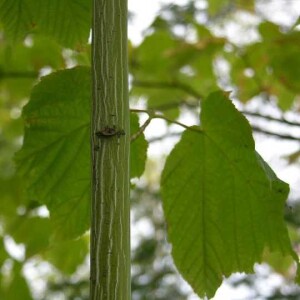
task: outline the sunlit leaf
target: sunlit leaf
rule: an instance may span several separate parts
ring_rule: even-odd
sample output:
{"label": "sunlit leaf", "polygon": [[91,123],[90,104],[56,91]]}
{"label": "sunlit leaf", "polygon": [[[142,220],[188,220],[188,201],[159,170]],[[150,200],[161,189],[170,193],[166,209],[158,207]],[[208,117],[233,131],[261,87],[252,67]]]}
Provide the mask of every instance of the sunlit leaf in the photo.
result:
{"label": "sunlit leaf", "polygon": [[173,247],[172,252],[176,266],[183,276],[200,296],[212,297],[221,283],[224,276],[228,276],[234,272],[253,272],[253,263],[261,261],[263,252],[268,249],[272,252],[278,251],[283,255],[295,255],[291,248],[289,237],[283,219],[283,211],[289,188],[287,184],[278,179],[271,169],[255,151],[250,125],[227,98],[220,91],[210,95],[203,103],[201,114],[201,128],[196,126],[186,131],[167,159],[161,182],[164,211],[168,226],[168,235]]}

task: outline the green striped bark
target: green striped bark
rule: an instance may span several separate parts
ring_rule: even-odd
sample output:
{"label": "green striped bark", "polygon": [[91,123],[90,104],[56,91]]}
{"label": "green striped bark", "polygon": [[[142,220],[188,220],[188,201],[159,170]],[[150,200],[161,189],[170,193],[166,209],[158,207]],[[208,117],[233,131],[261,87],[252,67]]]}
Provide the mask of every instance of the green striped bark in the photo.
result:
{"label": "green striped bark", "polygon": [[101,299],[130,300],[130,214],[129,191],[129,140],[130,136],[129,127],[128,81],[127,58],[127,0],[93,0],[93,15],[92,69],[93,85],[92,122],[91,129],[92,151],[92,196],[91,215],[92,219],[91,226],[91,272],[90,299]]}

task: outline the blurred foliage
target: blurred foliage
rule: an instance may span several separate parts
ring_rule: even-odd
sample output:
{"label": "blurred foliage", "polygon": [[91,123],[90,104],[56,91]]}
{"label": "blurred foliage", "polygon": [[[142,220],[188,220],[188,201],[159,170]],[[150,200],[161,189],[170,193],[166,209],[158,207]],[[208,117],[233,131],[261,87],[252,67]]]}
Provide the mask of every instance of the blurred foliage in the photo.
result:
{"label": "blurred foliage", "polygon": [[72,48],[80,46],[80,44],[86,44],[88,39],[90,26],[91,26],[91,1],[79,0],[75,1],[65,0],[44,0],[42,4],[36,0],[17,0],[12,2],[8,0],[0,0],[0,19],[8,38],[13,41],[21,40],[29,33],[35,32],[52,37],[59,41],[63,46]]}
{"label": "blurred foliage", "polygon": [[[86,44],[90,27],[90,5],[85,1],[77,1],[74,5],[69,1],[47,1],[49,8],[57,6],[61,9],[51,16],[59,27],[52,27],[45,21],[47,12],[37,1],[20,1],[0,0],[0,246],[0,299],[73,299],[88,299],[88,275],[87,259],[89,239],[86,234],[79,239],[67,241],[52,241],[55,230],[48,217],[49,212],[42,204],[38,194],[27,196],[23,179],[16,173],[13,158],[23,141],[22,109],[28,101],[32,87],[46,74],[77,65],[90,66],[90,45]],[[300,108],[300,58],[299,53],[300,33],[296,26],[299,19],[289,28],[276,24],[257,13],[255,9],[255,1],[216,1],[191,1],[186,5],[181,6],[173,4],[163,7],[146,32],[143,41],[140,45],[129,44],[129,65],[132,78],[131,98],[132,104],[141,103],[171,119],[179,119],[184,108],[193,111],[198,110],[199,102],[211,92],[217,89],[232,90],[237,101],[248,103],[257,98],[262,99],[262,103],[272,104],[282,112],[291,111],[298,113]],[[189,294],[173,265],[170,255],[170,246],[166,243],[165,225],[162,213],[160,196],[157,188],[158,180],[153,181],[155,170],[149,168],[135,185],[132,195],[133,223],[136,231],[132,256],[132,299],[187,299]],[[267,295],[262,294],[256,282],[265,280],[261,274],[245,276],[238,280],[229,279],[228,283],[234,288],[245,286],[254,292],[253,299],[300,299],[300,289],[292,285],[294,267],[290,258],[281,258],[266,252],[265,259],[271,265],[267,277],[278,274],[283,278],[282,282]],[[300,208],[298,199],[291,199],[291,209],[286,208],[286,219],[294,249],[300,252]],[[249,26],[254,28],[258,38],[251,39],[246,43],[236,43],[232,35],[222,33],[218,28],[224,28],[233,22],[241,28],[244,36],[249,35]],[[132,143],[144,149],[141,157],[134,156],[132,177],[139,177],[143,172],[147,146],[144,140],[140,139]],[[234,17],[246,12],[260,20],[254,26]],[[286,156],[287,161],[298,167],[300,149]],[[20,255],[16,255],[12,249],[12,241],[19,245]],[[138,231],[139,226],[146,223],[152,230]],[[132,134],[138,131],[137,120],[132,125]],[[154,164],[161,165],[162,160]]]}

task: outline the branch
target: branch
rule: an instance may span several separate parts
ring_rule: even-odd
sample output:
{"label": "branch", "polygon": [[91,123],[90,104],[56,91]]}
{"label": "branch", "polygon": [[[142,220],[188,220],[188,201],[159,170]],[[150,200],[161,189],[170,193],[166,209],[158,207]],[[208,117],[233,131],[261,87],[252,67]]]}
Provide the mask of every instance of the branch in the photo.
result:
{"label": "branch", "polygon": [[152,138],[148,140],[148,143],[152,143],[159,142],[166,138],[177,137],[181,136],[182,132],[173,132],[171,133],[167,133],[163,135],[155,137]]}
{"label": "branch", "polygon": [[[145,129],[150,123],[152,119],[163,119],[169,123],[172,123],[180,126],[186,129],[198,132],[203,132],[203,130],[198,127],[188,126],[182,123],[168,118],[163,115],[156,114],[156,113],[151,110],[134,109],[130,109],[131,112],[138,113],[144,113],[148,114],[149,118],[147,120],[136,134],[131,137],[131,141],[132,141],[138,137]],[[276,133],[272,132],[250,124],[252,128],[253,131],[265,134],[279,138],[289,140],[300,141],[300,137],[297,137],[289,135]],[[296,126],[300,126],[300,124],[288,121],[284,119],[278,119],[268,116],[266,116],[258,114],[257,116],[261,117],[275,121],[282,122],[287,124]],[[165,135],[163,136],[154,138],[149,141],[150,142],[155,142],[160,140],[170,135]],[[253,113],[254,116],[257,113]],[[173,135],[177,135],[179,133],[177,133]],[[251,112],[248,113],[251,114]]]}
{"label": "branch", "polygon": [[[167,82],[145,81],[140,81],[136,80],[138,81],[133,81],[133,85],[148,88],[159,88],[172,89],[176,88],[186,92],[197,99],[203,99],[203,96],[190,86],[179,82]],[[278,122],[293,126],[299,126],[300,128],[300,123],[296,122],[289,121],[284,118],[277,118],[255,112],[245,111],[239,111],[246,115],[263,118],[269,120]],[[160,110],[166,110],[174,108],[183,105],[185,105],[191,108],[194,108],[198,106],[198,103],[193,103],[182,100],[164,104],[159,106],[154,107],[151,109]],[[255,81],[259,86],[261,91],[265,89],[260,83],[259,78],[256,78]],[[242,58],[247,62],[245,55],[242,56]]]}
{"label": "branch", "polygon": [[198,99],[202,99],[204,97],[203,96],[190,86],[186,84],[179,82],[175,81],[171,82],[149,81],[146,81],[134,80],[132,84],[135,86],[148,88],[157,89],[157,88],[164,89],[177,89],[181,90],[194,97]]}
{"label": "branch", "polygon": [[9,71],[5,72],[0,72],[0,79],[9,78],[17,79],[28,78],[37,78],[39,75],[39,73],[35,71]]}
{"label": "branch", "polygon": [[268,131],[259,127],[253,126],[252,124],[252,130],[256,132],[261,133],[272,136],[283,139],[289,140],[298,141],[300,142],[300,137],[297,137],[289,135],[281,134]]}
{"label": "branch", "polygon": [[199,132],[203,132],[203,130],[189,126],[186,125],[180,122],[173,120],[170,119],[162,115],[154,115],[154,117],[152,118],[163,119],[169,123],[172,123],[182,127],[186,129]]}
{"label": "branch", "polygon": [[266,119],[271,121],[275,121],[281,123],[285,123],[283,124],[294,126],[299,126],[300,128],[300,123],[298,122],[293,122],[288,120],[284,118],[277,118],[267,115],[261,114],[257,112],[246,111],[242,110],[241,113],[243,113],[245,115],[257,117]]}
{"label": "branch", "polygon": [[144,113],[148,114],[149,118],[147,121],[149,120],[149,122],[147,125],[149,124],[152,119],[162,119],[168,122],[168,123],[172,123],[182,127],[189,130],[199,132],[203,132],[203,130],[199,128],[188,126],[180,122],[173,120],[169,119],[169,118],[162,115],[157,114],[151,110],[132,109],[131,109],[130,108],[130,112],[139,113]]}
{"label": "branch", "polygon": [[139,129],[137,132],[130,137],[130,142],[132,142],[138,138],[145,130],[150,123],[152,119],[150,116],[145,122]]}
{"label": "branch", "polygon": [[[261,133],[275,137],[283,139],[296,141],[300,141],[300,138],[298,138],[293,136],[275,133],[274,132],[270,132],[254,126],[252,126],[252,130],[258,133]],[[173,137],[178,137],[183,133],[181,132],[172,132],[174,133],[169,133],[159,136],[152,138],[148,140],[149,143],[153,143],[158,142],[166,138]]]}

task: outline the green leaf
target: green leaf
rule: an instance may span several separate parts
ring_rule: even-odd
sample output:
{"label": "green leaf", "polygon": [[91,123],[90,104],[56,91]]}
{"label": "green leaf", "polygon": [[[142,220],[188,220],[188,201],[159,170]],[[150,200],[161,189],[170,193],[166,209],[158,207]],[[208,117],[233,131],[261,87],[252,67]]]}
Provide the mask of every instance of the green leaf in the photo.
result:
{"label": "green leaf", "polygon": [[36,36],[30,38],[31,44],[26,46],[23,42],[15,43],[13,47],[8,41],[4,39],[0,48],[0,94],[9,104],[0,108],[3,110],[9,108],[11,109],[11,103],[16,103],[28,98],[34,82],[36,82],[41,68],[46,67],[50,67],[54,69],[58,69],[64,67],[65,65],[64,59],[62,53],[62,47],[60,46],[54,41],[48,38]]}
{"label": "green leaf", "polygon": [[[52,225],[57,238],[74,238],[80,235],[89,228],[90,174],[90,138],[89,134],[90,122],[90,69],[86,67],[79,67],[58,72],[43,78],[34,89],[29,102],[23,110],[23,116],[25,120],[25,129],[24,144],[21,150],[15,155],[19,172],[25,177],[30,198],[34,199],[47,206],[50,212]],[[147,142],[142,134],[137,140],[132,143],[131,156],[131,177],[140,177],[144,171],[147,149]],[[137,132],[139,127],[137,117],[133,116],[131,121],[132,133]],[[30,252],[33,254],[35,250]]]}
{"label": "green leaf", "polygon": [[7,33],[13,40],[22,39],[29,33],[36,31],[53,37],[64,46],[68,47],[72,47],[78,44],[87,43],[89,35],[91,23],[91,1],[81,0],[46,0],[42,1],[36,0],[0,0],[0,20],[3,24],[4,28]]}
{"label": "green leaf", "polygon": [[282,110],[286,110],[291,109],[294,103],[296,96],[296,94],[292,92],[292,91],[279,81],[276,79],[274,79],[270,90],[273,94],[277,96],[278,101],[278,105]]}
{"label": "green leaf", "polygon": [[61,271],[67,274],[71,274],[75,272],[78,266],[84,262],[84,260],[88,253],[88,242],[85,236],[79,239],[56,244],[48,251],[42,256],[51,263]]}
{"label": "green leaf", "polygon": [[23,243],[26,248],[26,259],[34,255],[46,250],[49,245],[49,238],[51,233],[51,229],[50,222],[48,218],[33,217],[23,216],[25,217],[19,217],[13,225],[12,225],[10,233],[14,239],[18,243]]}
{"label": "green leaf", "polygon": [[295,253],[293,252],[283,218],[283,208],[289,189],[287,184],[278,179],[271,169],[256,152],[250,126],[244,117],[238,112],[230,101],[220,91],[212,94],[203,102],[201,113],[201,128],[195,126],[185,132],[181,140],[175,147],[168,158],[163,173],[161,182],[164,211],[168,226],[168,237],[173,246],[172,251],[175,263],[180,272],[200,296],[212,297],[221,283],[224,276],[228,276],[234,272],[253,272],[253,263],[261,261],[263,252],[268,249],[272,252],[278,251],[283,255],[291,255],[296,259]]}
{"label": "green leaf", "polygon": [[213,0],[209,2],[209,4],[208,11],[210,15],[214,15],[221,12],[221,11],[224,7],[229,5],[228,0],[225,1],[225,4],[224,1]]}
{"label": "green leaf", "polygon": [[161,111],[168,117],[172,119],[176,119],[179,115],[179,104],[186,96],[186,92],[175,87],[175,85],[173,88],[171,83],[169,88],[158,88],[152,87],[154,88],[141,87],[137,86],[132,88],[131,95],[138,97],[143,97],[147,99],[147,104],[149,109],[152,109],[157,111]]}
{"label": "green leaf", "polygon": [[31,295],[28,285],[25,279],[22,274],[22,264],[16,261],[14,261],[14,266],[12,272],[12,279],[10,283],[3,292],[5,294],[4,295],[3,299],[8,300],[14,300],[18,299],[27,300],[32,300],[33,298]]}
{"label": "green leaf", "polygon": [[293,257],[289,256],[284,256],[280,253],[276,252],[271,253],[267,250],[263,255],[263,260],[269,264],[272,268],[273,270],[282,275],[286,278],[292,279],[291,276],[291,268],[293,267],[294,261]]}
{"label": "green leaf", "polygon": [[224,39],[213,37],[206,28],[198,26],[199,41],[192,43],[188,43],[182,39],[176,38],[167,31],[159,30],[146,38],[140,46],[130,51],[130,60],[131,72],[134,78],[131,94],[138,97],[143,97],[147,99],[148,108],[161,111],[168,117],[175,120],[179,115],[179,104],[192,99],[197,100],[206,94],[217,88],[217,81],[213,66],[216,55],[223,49],[224,43]]}
{"label": "green leaf", "polygon": [[[300,62],[299,49],[296,47],[286,47],[284,53],[283,51],[279,51],[273,55],[271,64],[274,69],[274,73],[276,77],[280,80],[280,82],[292,91],[300,94],[300,85],[299,81],[300,73]],[[298,41],[300,43],[300,33]]]}
{"label": "green leaf", "polygon": [[151,78],[152,79],[167,79],[173,76],[173,73],[169,73],[172,71],[176,71],[178,66],[176,65],[177,61],[172,58],[177,54],[176,51],[180,45],[179,41],[174,39],[167,31],[159,31],[145,38],[142,44],[138,48],[134,49],[132,55],[131,64],[134,74],[143,80]]}
{"label": "green leaf", "polygon": [[262,22],[258,27],[259,32],[263,39],[263,41],[272,42],[276,41],[274,40],[280,37],[281,35],[279,27],[273,23],[269,22]]}
{"label": "green leaf", "polygon": [[[145,164],[147,156],[147,152],[148,144],[143,133],[139,135],[137,139],[136,139],[131,142],[130,151],[130,178],[139,177],[143,174],[145,168]],[[131,114],[130,123],[130,127],[131,135],[132,135],[136,134],[139,130],[139,120],[137,115],[135,114]]]}
{"label": "green leaf", "polygon": [[18,152],[16,159],[20,173],[24,175],[27,179],[29,195],[33,198],[48,206],[51,216],[51,220],[56,230],[56,236],[63,238],[75,238],[89,228],[90,172],[89,120],[90,116],[90,68],[79,67],[72,69],[58,72],[45,77],[33,90],[30,101],[23,110],[23,116],[25,120],[25,132],[23,148]]}
{"label": "green leaf", "polygon": [[5,41],[0,49],[0,61],[1,69],[4,79],[6,75],[5,72],[11,72],[11,78],[26,77],[34,79],[38,76],[38,73],[40,69],[46,66],[56,69],[64,67],[64,59],[62,53],[62,47],[60,46],[54,41],[48,38],[37,36],[31,36],[30,40],[32,44],[26,45],[22,42],[17,43],[12,46],[8,41]]}
{"label": "green leaf", "polygon": [[24,194],[24,188],[23,183],[21,178],[17,176],[13,176],[10,178],[4,179],[0,178],[0,193],[1,197],[0,206],[0,218],[2,222],[6,223],[7,220],[15,219],[17,212],[17,208],[23,205],[23,206],[29,204]]}
{"label": "green leaf", "polygon": [[1,235],[0,240],[0,268],[2,268],[2,266],[5,261],[9,256],[5,249],[4,244],[3,238]]}
{"label": "green leaf", "polygon": [[234,9],[238,9],[245,10],[253,11],[255,6],[254,4],[255,4],[253,0],[238,0],[234,1],[228,0],[223,1],[215,0],[211,0],[207,3],[209,4],[208,11],[211,15],[221,14],[219,15],[223,16],[224,13],[229,12]]}

